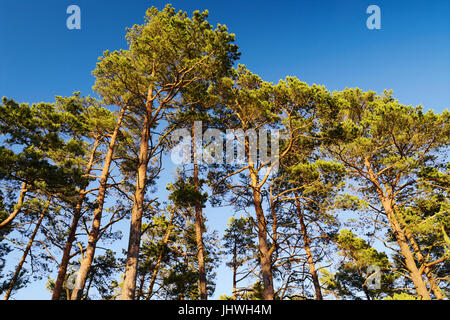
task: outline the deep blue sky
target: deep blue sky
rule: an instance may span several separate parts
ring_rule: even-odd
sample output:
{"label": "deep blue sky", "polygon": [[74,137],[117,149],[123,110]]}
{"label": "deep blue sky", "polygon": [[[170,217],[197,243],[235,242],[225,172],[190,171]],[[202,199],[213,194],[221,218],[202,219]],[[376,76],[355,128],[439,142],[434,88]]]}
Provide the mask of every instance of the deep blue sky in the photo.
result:
{"label": "deep blue sky", "polygon": [[[332,91],[350,86],[381,91],[386,88],[393,89],[397,99],[406,104],[422,104],[427,108],[441,110],[450,105],[450,0],[418,1],[341,0],[327,1],[312,0],[302,1],[202,1],[171,1],[175,7],[190,12],[197,9],[209,9],[211,23],[225,23],[235,35],[242,52],[241,62],[268,81],[275,81],[288,75],[294,75],[309,83],[323,84]],[[81,90],[84,95],[90,93],[94,80],[91,74],[97,59],[105,49],[120,49],[126,45],[124,37],[126,27],[142,22],[145,9],[152,5],[162,8],[166,1],[106,0],[49,0],[41,1],[19,0],[0,0],[0,95],[14,98],[20,101],[52,100],[54,95],[69,95],[76,90]],[[80,5],[82,13],[82,30],[71,30],[66,29],[66,7],[71,4]],[[381,8],[382,30],[370,30],[366,28],[366,8],[371,4],[376,4]]]}
{"label": "deep blue sky", "polygon": [[[425,108],[440,111],[450,106],[450,0],[418,0],[402,1],[361,0],[253,1],[232,0],[222,1],[189,1],[171,1],[175,8],[188,11],[209,9],[211,23],[226,24],[235,35],[242,54],[240,62],[265,80],[275,82],[288,75],[294,75],[310,84],[323,84],[331,91],[357,86],[364,90],[376,90],[393,89],[396,97],[404,104],[422,104]],[[153,5],[163,9],[166,1],[120,0],[44,0],[0,0],[0,96],[6,96],[22,102],[52,101],[55,95],[70,95],[75,91],[92,94],[91,88],[94,82],[91,72],[103,51],[125,48],[125,27],[143,23],[144,10]],[[82,30],[68,30],[66,26],[66,9],[71,3],[81,7]],[[366,7],[376,3],[381,9],[381,30],[369,30],[366,26]],[[214,229],[223,229],[229,215],[220,209],[207,217]],[[15,297],[49,298],[40,284]],[[226,283],[219,283],[218,293],[231,293],[228,279]]]}

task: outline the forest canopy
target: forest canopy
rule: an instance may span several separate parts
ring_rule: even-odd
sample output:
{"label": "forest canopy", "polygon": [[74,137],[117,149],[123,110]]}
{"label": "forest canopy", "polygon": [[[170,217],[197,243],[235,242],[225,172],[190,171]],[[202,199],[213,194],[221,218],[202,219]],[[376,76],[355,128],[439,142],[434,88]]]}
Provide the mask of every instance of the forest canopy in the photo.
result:
{"label": "forest canopy", "polygon": [[[442,300],[450,296],[450,166],[449,161],[450,111],[434,112],[421,106],[403,105],[389,89],[381,93],[352,88],[331,92],[323,85],[309,84],[291,75],[274,83],[268,82],[239,62],[241,53],[225,24],[210,25],[207,12],[195,11],[190,15],[169,5],[161,10],[154,7],[147,10],[144,23],[127,28],[125,49],[104,52],[93,69],[95,98],[75,91],[71,97],[56,96],[54,102],[24,103],[4,96],[0,104],[0,292],[6,301],[33,282],[44,279],[53,300],[147,300],[156,299],[191,300],[211,298],[217,290],[225,300],[385,299]],[[220,232],[210,227],[211,211],[218,206],[233,215]],[[229,278],[216,272],[222,263],[229,269]],[[229,282],[233,292],[222,292],[219,283]],[[174,164],[174,155],[182,150],[182,161]]]}

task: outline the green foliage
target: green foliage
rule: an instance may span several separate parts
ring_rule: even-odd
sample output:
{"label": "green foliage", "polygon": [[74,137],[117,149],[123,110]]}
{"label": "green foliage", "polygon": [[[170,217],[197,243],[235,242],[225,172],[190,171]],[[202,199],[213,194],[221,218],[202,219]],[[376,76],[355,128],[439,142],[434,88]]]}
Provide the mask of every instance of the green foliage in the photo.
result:
{"label": "green foliage", "polygon": [[173,184],[169,184],[167,188],[170,192],[169,198],[175,205],[180,206],[186,208],[192,208],[198,203],[203,207],[205,207],[205,204],[208,198],[208,194],[197,191],[197,187],[194,185],[193,178],[191,177],[186,180],[179,179]]}
{"label": "green foliage", "polygon": [[99,256],[95,258],[94,262],[89,272],[88,279],[88,289],[92,287],[96,289],[102,299],[111,300],[114,296],[114,292],[117,286],[117,281],[111,281],[111,279],[123,266],[117,259],[114,251],[107,249],[104,254]]}
{"label": "green foliage", "polygon": [[387,267],[389,264],[389,262],[386,254],[382,252],[381,253],[372,247],[364,240],[356,237],[350,230],[343,229],[337,237],[336,239],[336,243],[342,251],[343,255],[350,256],[353,260],[358,261],[359,265],[362,266],[376,265],[382,267]]}
{"label": "green foliage", "polygon": [[[349,230],[344,229],[335,237],[335,242],[340,250],[340,254],[343,258],[338,266],[337,272],[333,274],[326,270],[322,271],[323,276],[321,280],[327,291],[331,292],[340,297],[346,298],[361,299],[363,295],[367,300],[377,299],[391,293],[394,287],[394,282],[397,276],[390,271],[391,264],[386,253],[377,251],[364,240],[356,236]],[[377,289],[368,289],[367,282],[369,276],[368,269],[371,266],[377,266],[381,269],[380,280],[381,288]]]}
{"label": "green foliage", "polygon": [[223,243],[223,252],[221,252],[229,258],[226,264],[232,270],[235,275],[235,284],[237,288],[236,299],[247,294],[245,290],[243,291],[238,287],[241,282],[246,281],[252,273],[248,271],[253,268],[258,256],[257,248],[253,226],[252,219],[243,217],[237,218],[231,217],[222,239]]}
{"label": "green foliage", "polygon": [[[104,56],[100,58],[94,73],[97,80],[94,88],[105,100],[109,104],[125,105],[129,107],[142,108],[146,103],[148,89],[151,84],[156,91],[156,98],[167,99],[161,103],[168,103],[182,87],[203,79],[214,79],[227,72],[234,60],[238,58],[237,48],[233,43],[235,35],[227,33],[227,28],[223,25],[218,25],[215,30],[206,20],[208,13],[195,11],[190,19],[185,12],[176,12],[169,4],[161,11],[154,7],[147,10],[144,25],[136,25],[128,29],[127,38],[130,50],[122,50],[113,52],[105,51]],[[163,92],[168,94],[162,97]]]}
{"label": "green foliage", "polygon": [[[251,285],[249,289],[242,294],[242,299],[247,300],[264,300],[264,296],[263,294],[264,288],[262,282],[258,280],[253,284]],[[274,298],[275,300],[279,300],[279,298],[277,294],[276,293]]]}
{"label": "green foliage", "polygon": [[[338,161],[346,167],[349,177],[354,181],[353,186],[365,207],[351,205],[347,208],[368,210],[383,214],[388,221],[388,242],[400,242],[399,234],[392,215],[394,211],[406,233],[411,233],[414,240],[409,239],[409,245],[416,243],[421,250],[430,249],[427,257],[428,261],[417,260],[415,269],[410,261],[407,272],[412,272],[433,260],[438,261],[442,256],[444,238],[441,229],[441,222],[447,229],[448,207],[448,175],[441,170],[446,167],[446,156],[448,152],[450,127],[450,114],[447,109],[440,114],[431,111],[424,112],[422,106],[415,107],[403,105],[393,98],[391,91],[385,91],[381,96],[372,91],[364,92],[357,88],[344,90],[333,94],[340,111],[333,126],[333,132],[329,137],[330,143],[325,146],[329,156]],[[405,245],[398,259],[403,260],[412,254]]]}
{"label": "green foliage", "polygon": [[[167,299],[199,299],[200,295],[198,283],[199,279],[198,262],[196,258],[197,246],[195,235],[195,225],[188,221],[185,221],[185,227],[178,226],[178,232],[173,244],[174,256],[173,254],[165,267],[165,269],[162,273],[161,285],[164,292],[159,294]],[[204,239],[205,253],[205,261],[207,277],[207,290],[209,295],[213,293],[215,288],[214,280],[215,276],[214,270],[217,263],[217,244],[216,235],[205,233]]]}
{"label": "green foliage", "polygon": [[410,295],[405,293],[401,293],[399,294],[395,294],[392,296],[390,296],[383,299],[385,300],[420,300],[419,298],[413,295]]}
{"label": "green foliage", "polygon": [[[48,214],[33,246],[33,257],[21,271],[15,289],[23,288],[33,279],[52,272],[53,253],[64,247],[80,195],[87,190],[81,207],[75,242],[86,238],[92,211],[99,205],[90,193],[98,188],[97,172],[103,162],[118,118],[112,110],[125,111],[113,155],[113,169],[109,174],[106,196],[118,202],[104,210],[112,220],[99,232],[103,238],[114,242],[121,236],[111,226],[128,215],[133,204],[143,209],[142,239],[138,266],[139,298],[196,299],[200,298],[194,209],[205,208],[208,199],[214,204],[229,202],[228,206],[242,212],[261,204],[257,224],[252,217],[232,218],[224,231],[221,247],[216,234],[203,225],[209,295],[215,291],[215,269],[220,260],[219,247],[238,278],[253,284],[249,287],[238,286],[237,299],[264,300],[264,286],[257,278],[258,258],[262,257],[255,232],[266,240],[277,293],[274,298],[310,298],[312,267],[305,256],[312,255],[314,264],[322,264],[326,257],[341,257],[334,265],[319,269],[321,287],[337,298],[358,299],[414,300],[419,298],[408,293],[413,288],[403,254],[394,253],[400,231],[407,236],[407,247],[428,288],[431,273],[445,295],[450,295],[448,276],[450,269],[450,207],[449,203],[450,169],[448,158],[450,127],[448,110],[439,113],[401,104],[387,89],[382,94],[351,88],[331,93],[322,85],[310,85],[291,75],[271,84],[243,65],[233,66],[240,55],[234,38],[225,25],[212,26],[207,20],[209,11],[188,13],[167,6],[163,9],[151,8],[146,11],[144,23],[127,29],[127,49],[103,52],[93,72],[96,80],[93,88],[103,101],[76,93],[69,97],[55,96],[55,102],[21,103],[3,97],[0,107],[0,224],[17,208],[20,213],[8,227],[0,230],[0,293],[6,289],[9,270],[5,270],[5,261],[17,253],[30,237],[29,227],[49,202]],[[169,204],[147,197],[158,186],[157,179],[163,167],[162,154],[173,146],[167,138],[171,131],[181,127],[191,128],[195,120],[211,128],[228,129],[278,129],[280,134],[279,170],[268,176],[260,156],[253,163],[247,153],[243,169],[237,164],[199,166],[196,177],[186,167],[178,168],[175,182],[167,187]],[[121,285],[117,279],[125,263],[107,248],[103,255],[97,256],[89,271],[84,299],[116,299]],[[351,210],[359,213],[354,220],[368,230],[365,213],[372,212],[374,230],[364,233],[364,239],[345,228],[338,233],[340,224],[338,210]],[[144,163],[147,174],[143,189],[150,185],[141,204],[133,197],[138,169]],[[370,265],[381,268],[381,289],[367,289]],[[380,232],[386,236],[385,244],[394,248],[392,256],[375,248],[371,243]],[[75,272],[80,252],[73,253],[68,275]],[[156,268],[155,288],[150,293],[149,286]],[[17,199],[23,185],[24,202],[18,204]],[[392,217],[397,218],[400,230],[393,230]],[[139,156],[141,147],[147,145],[146,154]],[[49,277],[48,287],[53,290],[55,283]],[[221,294],[221,299],[233,299]]]}
{"label": "green foliage", "polygon": [[236,218],[231,217],[228,226],[225,230],[223,238],[223,245],[226,250],[224,253],[232,255],[235,251],[237,255],[241,255],[248,256],[252,254],[252,250],[256,249],[255,241],[254,237],[253,226],[251,219],[242,217],[236,219]]}

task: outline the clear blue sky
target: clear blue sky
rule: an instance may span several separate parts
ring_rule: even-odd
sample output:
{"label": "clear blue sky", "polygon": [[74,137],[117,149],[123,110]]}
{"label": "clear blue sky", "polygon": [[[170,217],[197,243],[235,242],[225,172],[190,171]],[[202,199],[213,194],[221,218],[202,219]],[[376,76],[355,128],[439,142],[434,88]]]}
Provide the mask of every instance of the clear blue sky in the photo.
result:
{"label": "clear blue sky", "polygon": [[[197,9],[209,9],[211,23],[219,22],[227,25],[230,31],[237,35],[237,41],[243,53],[241,62],[268,81],[275,81],[288,75],[294,75],[309,83],[323,84],[331,90],[353,86],[380,91],[391,87],[401,102],[408,104],[422,104],[427,108],[441,110],[450,104],[450,0],[393,1],[366,0],[248,1],[231,0],[223,1],[171,1],[175,7],[190,12]],[[40,0],[0,0],[0,94],[22,101],[51,100],[54,95],[68,95],[79,89],[84,94],[90,94],[94,79],[91,75],[97,59],[105,49],[116,49],[125,47],[125,27],[142,22],[145,9],[152,5],[162,8],[166,1],[114,0]],[[66,7],[71,4],[79,5],[82,12],[82,30],[71,30],[66,29]],[[370,30],[366,28],[366,8],[371,4],[377,4],[381,9],[382,30]]]}
{"label": "clear blue sky", "polygon": [[[395,97],[405,104],[422,104],[427,109],[441,111],[450,106],[450,0],[398,0],[392,1],[366,0],[248,1],[237,0],[217,1],[189,1],[171,1],[175,8],[188,11],[209,9],[211,23],[226,24],[235,35],[242,54],[240,61],[265,80],[275,82],[288,75],[294,75],[310,84],[323,84],[331,91],[357,86],[364,90],[376,90],[393,89]],[[70,95],[76,90],[85,95],[92,94],[94,79],[91,74],[98,58],[105,49],[113,50],[127,47],[124,37],[126,27],[142,23],[145,10],[152,5],[163,9],[166,1],[120,0],[33,0],[0,0],[0,94],[24,102],[52,101],[55,95]],[[81,30],[67,30],[66,25],[66,7],[76,3],[81,9]],[[381,30],[369,30],[366,26],[366,8],[373,3],[381,8]],[[229,216],[220,211],[207,217],[213,228],[222,229]],[[32,298],[48,297],[41,284],[16,296]],[[228,293],[230,287],[228,283],[219,283],[218,293]]]}

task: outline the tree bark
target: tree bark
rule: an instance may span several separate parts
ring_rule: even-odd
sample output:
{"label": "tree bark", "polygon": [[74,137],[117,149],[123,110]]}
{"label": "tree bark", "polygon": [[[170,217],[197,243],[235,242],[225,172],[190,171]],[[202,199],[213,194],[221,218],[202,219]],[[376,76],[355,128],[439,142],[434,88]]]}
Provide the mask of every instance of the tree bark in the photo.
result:
{"label": "tree bark", "polygon": [[259,191],[254,190],[253,194],[255,208],[258,224],[258,235],[260,255],[260,259],[262,270],[262,274],[264,290],[263,295],[265,300],[274,300],[274,291],[273,282],[272,267],[271,256],[268,243],[267,238],[266,224],[264,214],[261,203],[261,197]]}
{"label": "tree bark", "polygon": [[398,216],[400,222],[403,226],[406,237],[410,243],[413,248],[415,254],[418,259],[424,266],[423,270],[428,279],[430,283],[430,286],[433,292],[436,297],[436,299],[440,300],[445,299],[440,288],[436,282],[433,274],[430,268],[426,266],[426,262],[424,257],[419,247],[412,234],[409,230],[404,219]]}
{"label": "tree bark", "polygon": [[[205,254],[203,236],[204,227],[203,223],[203,219],[202,204],[196,199],[195,208],[195,228],[196,234],[197,252],[197,256],[199,268],[199,278],[200,300],[207,300],[207,284],[206,273]],[[198,174],[198,162],[196,140],[196,132],[195,134],[194,124],[192,124],[192,132],[193,154],[193,163],[194,171],[193,175],[194,183],[196,191],[200,193],[199,179]]]}
{"label": "tree bark", "polygon": [[364,164],[368,171],[369,176],[369,180],[374,186],[376,188],[379,199],[384,209],[392,230],[399,246],[401,253],[405,260],[406,267],[414,284],[417,293],[425,300],[431,300],[431,298],[424,282],[415,262],[403,230],[393,210],[393,201],[389,192],[385,195],[376,175],[374,173],[369,158],[364,158]]}
{"label": "tree bark", "polygon": [[250,184],[252,191],[253,202],[257,219],[257,224],[258,244],[260,256],[261,271],[263,283],[263,300],[274,300],[274,292],[272,268],[272,264],[271,251],[267,239],[267,225],[262,204],[261,191],[258,185],[259,180],[258,177],[258,173],[255,168],[256,159],[254,159],[248,138],[245,139],[245,150],[248,160],[248,168],[250,176]]}
{"label": "tree bark", "polygon": [[71,300],[80,300],[82,297],[82,293],[87,280],[87,276],[95,256],[95,251],[99,233],[104,203],[106,194],[107,184],[111,164],[113,159],[113,155],[117,138],[125,112],[126,108],[122,107],[119,113],[118,119],[111,138],[105,160],[101,176],[96,204],[94,212],[92,224],[88,239],[88,243],[85,254],[80,266],[74,288],[71,295]]}
{"label": "tree bark", "polygon": [[[306,225],[304,221],[304,217],[301,210],[300,204],[298,198],[296,198],[296,202],[297,212],[299,218],[302,236],[304,241],[304,247],[307,257],[308,264],[310,273],[312,277],[313,281],[314,289],[315,287],[316,300],[323,300],[319,279],[316,269],[310,245],[311,242],[307,230]],[[299,195],[295,194],[296,197]]]}
{"label": "tree bark", "polygon": [[[86,191],[87,185],[82,187],[79,193],[74,211],[72,220],[71,225],[69,231],[68,237],[63,250],[63,254],[60,265],[52,296],[52,300],[59,300],[63,287],[64,282],[66,278],[67,269],[70,258],[71,251],[75,238],[79,220],[81,216],[82,207],[86,195]],[[98,147],[99,143],[99,139],[96,139],[91,153],[89,161],[86,167],[85,173],[86,175],[90,174],[94,161],[95,153]]]}
{"label": "tree bark", "polygon": [[0,223],[0,230],[8,226],[18,214],[20,211],[24,201],[26,193],[27,193],[27,184],[23,181],[21,188],[18,201],[12,213],[4,220]]}
{"label": "tree bark", "polygon": [[260,256],[260,260],[262,272],[263,288],[264,286],[263,296],[264,300],[274,300],[274,291],[272,269],[271,253],[268,245],[267,236],[266,221],[263,210],[262,205],[261,193],[257,185],[257,174],[254,169],[253,165],[250,165],[250,172],[254,206],[257,219],[258,236]]}
{"label": "tree bark", "polygon": [[414,260],[414,258],[411,252],[404,233],[392,209],[392,205],[388,199],[382,198],[381,200],[393,232],[398,243],[402,254],[405,260],[405,263],[415,287],[417,293],[425,300],[431,300],[431,298],[426,287],[425,283],[422,278],[421,274],[418,269]]}
{"label": "tree bark", "polygon": [[139,163],[137,171],[136,184],[133,203],[131,218],[129,240],[126,264],[125,276],[122,291],[121,300],[133,300],[135,296],[136,282],[139,254],[141,235],[143,208],[147,175],[147,169],[149,158],[148,154],[150,133],[150,123],[151,109],[147,108],[144,119],[144,123],[142,128],[141,137],[139,157]]}
{"label": "tree bark", "polygon": [[[370,294],[370,293],[365,285],[362,287],[364,293],[365,293],[367,300],[372,300]],[[362,275],[360,271],[360,275],[362,278]]]}
{"label": "tree bark", "polygon": [[8,300],[13,290],[21,271],[32,245],[37,234],[44,217],[46,213],[46,208],[41,214],[37,222],[34,230],[31,236],[20,261],[10,282],[6,293],[4,297],[4,300]]}
{"label": "tree bark", "polygon": [[234,239],[233,254],[233,263],[232,268],[233,266],[233,276],[232,280],[233,284],[233,289],[232,298],[233,300],[237,300],[237,241],[238,240]]}

